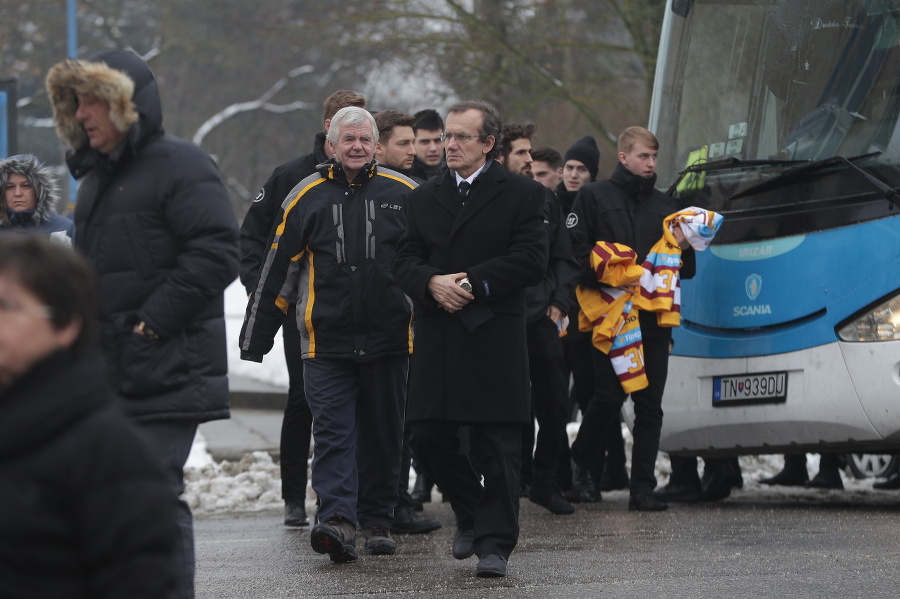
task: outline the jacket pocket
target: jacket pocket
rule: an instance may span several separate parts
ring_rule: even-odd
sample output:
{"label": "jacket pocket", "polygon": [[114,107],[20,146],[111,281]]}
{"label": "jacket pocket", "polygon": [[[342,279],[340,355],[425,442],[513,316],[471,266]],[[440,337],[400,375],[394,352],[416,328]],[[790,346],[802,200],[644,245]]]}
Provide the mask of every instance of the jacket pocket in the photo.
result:
{"label": "jacket pocket", "polygon": [[119,368],[119,387],[124,395],[134,397],[146,397],[156,395],[186,386],[190,379],[190,369],[186,354],[186,344],[183,332],[168,339],[151,340],[139,334],[130,331],[125,333],[120,343],[118,364]]}

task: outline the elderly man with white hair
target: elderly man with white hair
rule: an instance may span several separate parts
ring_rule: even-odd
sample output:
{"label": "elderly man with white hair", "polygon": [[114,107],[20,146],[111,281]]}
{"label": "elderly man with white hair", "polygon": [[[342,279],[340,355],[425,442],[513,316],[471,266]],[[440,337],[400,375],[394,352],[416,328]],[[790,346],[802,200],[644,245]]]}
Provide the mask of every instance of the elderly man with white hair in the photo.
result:
{"label": "elderly man with white hair", "polygon": [[335,158],[320,165],[317,172],[298,183],[283,201],[258,280],[250,296],[240,340],[241,358],[258,362],[269,351],[288,305],[296,301],[307,398],[313,416],[314,458],[312,464],[312,487],[319,497],[318,522],[309,535],[313,549],[339,563],[357,559],[355,543],[357,525],[362,529],[367,554],[391,555],[397,548],[389,533],[397,501],[408,360],[411,350],[410,305],[389,272],[397,241],[406,229],[402,209],[405,194],[417,186],[410,178],[376,164],[373,159],[378,132],[373,115],[358,107],[346,107],[334,114],[325,144]]}

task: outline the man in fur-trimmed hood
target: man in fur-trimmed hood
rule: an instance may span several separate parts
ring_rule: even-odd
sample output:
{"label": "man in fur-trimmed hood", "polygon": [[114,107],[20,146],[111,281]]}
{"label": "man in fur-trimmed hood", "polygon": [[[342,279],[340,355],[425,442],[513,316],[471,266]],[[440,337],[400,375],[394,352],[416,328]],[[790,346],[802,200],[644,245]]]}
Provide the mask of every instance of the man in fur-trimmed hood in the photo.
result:
{"label": "man in fur-trimmed hood", "polygon": [[[46,84],[51,99],[58,136],[72,148],[74,153],[68,161],[71,169],[73,160],[88,153],[89,147],[95,146],[96,131],[102,127],[79,118],[79,96],[91,96],[109,105],[108,119],[113,130],[106,135],[120,140],[127,136],[136,150],[151,137],[163,134],[161,104],[156,80],[148,65],[134,53],[122,51],[105,51],[87,60],[67,60],[54,65],[48,73]],[[107,150],[102,146],[95,149],[109,155],[113,147]]]}
{"label": "man in fur-trimmed hood", "polygon": [[[149,434],[167,470],[175,496],[183,492],[183,468],[199,422],[229,417],[223,292],[238,273],[237,221],[226,190],[212,158],[194,144],[164,133],[157,81],[147,64],[133,52],[110,49],[85,60],[65,60],[51,67],[46,82],[59,137],[71,146],[66,163],[80,183],[74,216],[78,233],[76,244],[96,269],[101,303],[98,328],[112,386],[126,412]],[[178,507],[179,524],[183,534],[179,564],[179,597],[193,597],[193,538],[190,508],[182,501]]]}
{"label": "man in fur-trimmed hood", "polygon": [[49,236],[51,240],[72,247],[76,229],[73,222],[57,213],[56,207],[60,204],[59,187],[50,167],[42,166],[34,155],[17,155],[0,160],[0,190],[4,191],[0,197],[0,232],[10,231],[33,232]]}

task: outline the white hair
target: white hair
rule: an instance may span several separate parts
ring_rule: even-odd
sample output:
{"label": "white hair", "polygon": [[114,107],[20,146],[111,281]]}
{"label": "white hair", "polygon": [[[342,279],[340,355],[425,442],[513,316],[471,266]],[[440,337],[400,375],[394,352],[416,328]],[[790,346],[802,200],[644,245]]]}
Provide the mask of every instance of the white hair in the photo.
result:
{"label": "white hair", "polygon": [[341,109],[332,117],[327,136],[328,141],[335,145],[338,143],[339,133],[340,129],[345,126],[355,126],[362,125],[368,122],[371,126],[373,137],[373,142],[377,142],[379,138],[379,134],[375,119],[368,111],[362,108],[354,106],[349,106]]}

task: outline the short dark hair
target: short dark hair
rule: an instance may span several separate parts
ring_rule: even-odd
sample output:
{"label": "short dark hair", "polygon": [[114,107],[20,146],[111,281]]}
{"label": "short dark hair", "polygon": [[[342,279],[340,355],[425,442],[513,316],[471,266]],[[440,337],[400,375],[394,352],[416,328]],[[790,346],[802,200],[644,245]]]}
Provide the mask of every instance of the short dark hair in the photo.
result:
{"label": "short dark hair", "polygon": [[327,120],[332,119],[339,110],[346,107],[353,106],[361,108],[365,108],[366,104],[365,97],[353,91],[347,90],[338,90],[330,95],[323,103],[323,122]]}
{"label": "short dark hair", "polygon": [[563,166],[562,157],[558,151],[551,147],[547,146],[533,150],[531,153],[533,162],[546,162],[550,168],[555,169],[561,168]]}
{"label": "short dark hair", "polygon": [[413,115],[415,118],[415,123],[413,126],[414,132],[418,132],[419,129],[444,131],[444,122],[437,111],[433,109],[424,109],[417,112]]}
{"label": "short dark hair", "polygon": [[55,330],[61,330],[74,321],[80,321],[81,331],[71,347],[74,352],[81,354],[95,342],[97,311],[97,298],[94,273],[84,258],[76,251],[36,234],[0,236],[0,272],[13,277],[27,290],[50,308],[50,321]]}
{"label": "short dark hair", "polygon": [[376,125],[378,129],[380,139],[384,144],[391,139],[395,127],[414,127],[416,121],[415,117],[391,110],[383,110],[374,114]]}
{"label": "short dark hair", "polygon": [[535,124],[505,123],[502,128],[503,144],[501,148],[501,153],[504,159],[507,160],[511,151],[512,142],[521,139],[526,139],[531,140],[535,130]]}
{"label": "short dark hair", "polygon": [[479,136],[482,142],[486,142],[487,136],[493,136],[495,140],[493,147],[486,157],[488,159],[496,159],[500,154],[503,143],[502,122],[499,112],[495,106],[489,102],[481,100],[470,100],[458,102],[448,109],[448,114],[465,112],[469,110],[479,110],[482,114],[482,124],[479,132]]}

